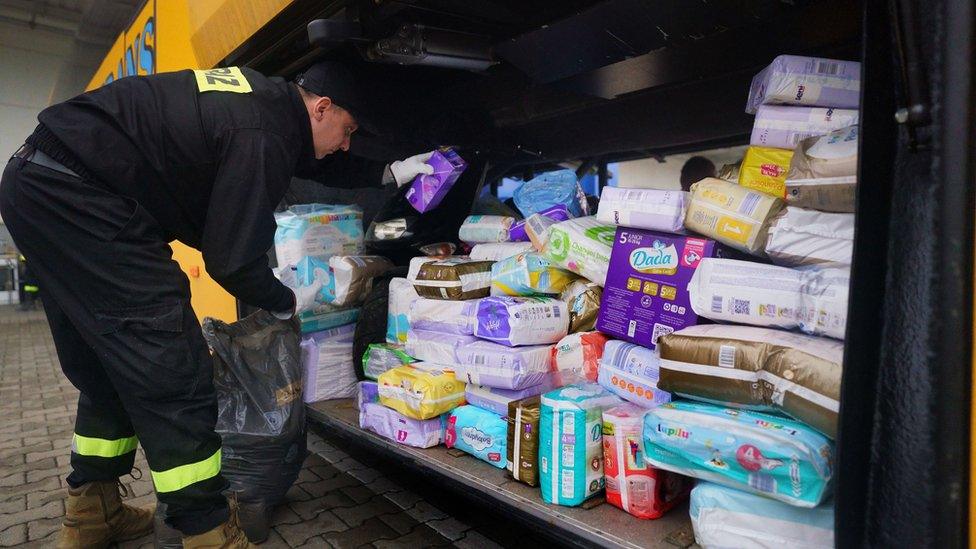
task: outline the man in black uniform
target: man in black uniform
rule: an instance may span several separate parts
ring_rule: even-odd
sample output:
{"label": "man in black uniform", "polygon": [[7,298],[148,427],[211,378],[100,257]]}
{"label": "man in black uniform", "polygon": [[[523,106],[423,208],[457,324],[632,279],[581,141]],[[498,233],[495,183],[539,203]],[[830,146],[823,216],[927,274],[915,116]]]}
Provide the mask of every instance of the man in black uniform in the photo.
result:
{"label": "man in black uniform", "polygon": [[[275,228],[273,212],[295,173],[338,150],[346,151],[363,113],[351,76],[342,66],[321,61],[291,83],[234,67],[125,78],[42,111],[35,131],[9,162],[0,181],[0,214],[45,291],[42,297],[64,373],[80,391],[68,482],[70,487],[59,547],[93,547],[143,535],[151,529],[152,511],[123,506],[115,483],[132,468],[137,441],[143,445],[159,500],[168,504],[167,522],[183,533],[185,547],[248,547],[220,492],[226,485],[220,474],[221,440],[215,432],[216,404],[210,356],[190,303],[188,280],[171,257],[170,241],[176,239],[202,252],[208,274],[239,300],[285,318],[310,306],[315,292],[295,293],[275,279],[266,259]],[[390,166],[400,185],[428,169],[419,155]]]}

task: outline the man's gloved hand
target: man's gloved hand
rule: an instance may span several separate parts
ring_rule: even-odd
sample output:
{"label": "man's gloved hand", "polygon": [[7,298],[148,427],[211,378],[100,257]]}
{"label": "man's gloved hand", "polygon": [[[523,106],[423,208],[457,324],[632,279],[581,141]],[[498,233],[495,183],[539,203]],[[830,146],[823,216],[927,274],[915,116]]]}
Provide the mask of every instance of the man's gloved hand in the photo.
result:
{"label": "man's gloved hand", "polygon": [[317,298],[328,278],[328,274],[322,269],[315,269],[313,273],[313,282],[308,286],[299,286],[293,269],[286,267],[282,274],[281,279],[282,283],[291,289],[294,294],[295,305],[294,309],[290,311],[272,312],[273,315],[281,319],[286,320],[296,315],[314,309],[318,304]]}
{"label": "man's gloved hand", "polygon": [[417,175],[424,174],[429,175],[433,173],[433,167],[425,162],[430,159],[434,151],[431,151],[401,160],[395,161],[390,164],[390,170],[398,187],[402,187],[405,184],[413,180]]}

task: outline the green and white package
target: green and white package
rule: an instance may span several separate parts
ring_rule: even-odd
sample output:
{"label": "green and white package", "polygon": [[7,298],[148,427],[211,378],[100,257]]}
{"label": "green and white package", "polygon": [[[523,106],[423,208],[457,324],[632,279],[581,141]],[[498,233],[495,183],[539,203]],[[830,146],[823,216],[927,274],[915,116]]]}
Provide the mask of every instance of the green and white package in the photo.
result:
{"label": "green and white package", "polygon": [[616,227],[599,221],[593,216],[589,216],[567,220],[552,226],[543,254],[551,261],[558,266],[578,274],[602,286],[605,284]]}

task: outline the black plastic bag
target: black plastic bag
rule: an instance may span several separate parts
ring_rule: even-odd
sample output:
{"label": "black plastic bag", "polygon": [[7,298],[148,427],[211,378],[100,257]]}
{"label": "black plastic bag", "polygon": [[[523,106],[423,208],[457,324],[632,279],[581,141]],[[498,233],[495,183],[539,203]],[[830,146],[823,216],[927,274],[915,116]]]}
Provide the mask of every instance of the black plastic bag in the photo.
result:
{"label": "black plastic bag", "polygon": [[269,511],[282,500],[297,477],[307,455],[305,412],[302,397],[302,372],[299,329],[296,320],[282,321],[265,311],[260,311],[232,324],[207,317],[203,324],[203,333],[214,353],[214,380],[218,401],[217,433],[222,437],[222,473],[240,504],[240,513],[248,517],[249,521],[241,521],[251,542],[260,542],[267,537]]}

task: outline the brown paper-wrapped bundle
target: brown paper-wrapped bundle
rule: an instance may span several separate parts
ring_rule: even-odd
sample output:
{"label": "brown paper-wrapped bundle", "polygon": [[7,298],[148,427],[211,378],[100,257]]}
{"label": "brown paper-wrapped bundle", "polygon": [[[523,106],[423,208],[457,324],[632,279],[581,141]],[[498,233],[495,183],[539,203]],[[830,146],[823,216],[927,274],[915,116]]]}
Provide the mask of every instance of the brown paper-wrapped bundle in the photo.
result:
{"label": "brown paper-wrapped bundle", "polygon": [[494,262],[490,261],[475,261],[465,258],[448,258],[443,260],[428,262],[420,266],[416,276],[412,281],[418,294],[422,297],[446,300],[465,300],[485,297],[489,295],[491,283],[491,268]]}

